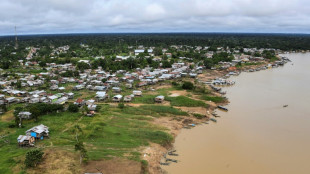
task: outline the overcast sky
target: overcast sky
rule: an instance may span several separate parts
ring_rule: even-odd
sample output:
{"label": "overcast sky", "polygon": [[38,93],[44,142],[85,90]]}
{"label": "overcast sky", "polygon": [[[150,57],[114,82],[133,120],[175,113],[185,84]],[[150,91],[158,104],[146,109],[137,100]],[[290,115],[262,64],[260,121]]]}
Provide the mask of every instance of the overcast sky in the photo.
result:
{"label": "overcast sky", "polygon": [[0,0],[0,35],[10,35],[14,34],[14,27],[16,24],[18,34],[36,34],[59,33],[83,33],[130,32],[233,32],[302,33],[310,33],[310,0],[152,0],[46,0]]}

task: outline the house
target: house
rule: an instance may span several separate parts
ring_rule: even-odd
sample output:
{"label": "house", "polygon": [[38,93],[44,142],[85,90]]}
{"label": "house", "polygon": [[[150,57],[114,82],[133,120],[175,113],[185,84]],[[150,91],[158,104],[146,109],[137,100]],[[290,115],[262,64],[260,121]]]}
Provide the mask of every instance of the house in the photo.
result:
{"label": "house", "polygon": [[85,88],[84,85],[76,85],[76,87],[75,85],[73,89],[76,90],[81,90]]}
{"label": "house", "polygon": [[25,135],[19,135],[17,139],[18,145],[21,146],[34,146],[35,142],[35,138],[31,136]]}
{"label": "house", "polygon": [[116,95],[111,99],[115,102],[120,102],[123,96],[121,95]]}
{"label": "house", "polygon": [[58,104],[62,104],[62,105],[66,103],[68,101],[68,97],[62,97],[60,98],[55,101],[53,101],[53,103]]}
{"label": "house", "polygon": [[132,89],[132,84],[128,83],[124,85],[126,86],[125,87],[129,89]]}
{"label": "house", "polygon": [[134,96],[142,96],[142,91],[136,90],[134,90],[133,93]]}
{"label": "house", "polygon": [[86,101],[86,105],[93,105],[95,102],[95,100],[91,99]]}
{"label": "house", "polygon": [[165,97],[161,95],[156,97],[155,98],[155,102],[162,103],[163,102]]}
{"label": "house", "polygon": [[128,95],[124,97],[124,102],[128,102],[132,101],[132,96],[130,95]]}
{"label": "house", "polygon": [[103,92],[100,91],[96,92],[96,96],[95,96],[97,101],[105,100],[108,96],[106,93],[107,92]]}
{"label": "house", "polygon": [[71,93],[67,93],[68,100],[69,99],[73,99],[74,97],[74,93],[70,92]]}
{"label": "house", "polygon": [[34,103],[39,103],[40,101],[39,97],[33,97],[35,98],[31,98],[29,101],[29,103],[33,104]]}
{"label": "house", "polygon": [[8,97],[10,98],[6,98],[6,101],[8,104],[13,103],[17,101],[15,97]]}
{"label": "house", "polygon": [[18,117],[24,119],[31,119],[31,113],[29,112],[19,112]]}
{"label": "house", "polygon": [[85,100],[84,100],[80,98],[79,98],[73,103],[79,106],[81,106],[85,105]]}
{"label": "house", "polygon": [[97,107],[97,105],[91,104],[92,105],[88,105],[87,107],[89,110],[90,111],[95,111]]}
{"label": "house", "polygon": [[36,139],[43,139],[45,137],[49,137],[49,130],[47,129],[50,129],[46,126],[42,124],[37,126],[36,126],[26,131],[26,135],[29,136],[34,137]]}
{"label": "house", "polygon": [[121,92],[121,88],[117,87],[113,87],[112,90],[113,92],[117,93]]}

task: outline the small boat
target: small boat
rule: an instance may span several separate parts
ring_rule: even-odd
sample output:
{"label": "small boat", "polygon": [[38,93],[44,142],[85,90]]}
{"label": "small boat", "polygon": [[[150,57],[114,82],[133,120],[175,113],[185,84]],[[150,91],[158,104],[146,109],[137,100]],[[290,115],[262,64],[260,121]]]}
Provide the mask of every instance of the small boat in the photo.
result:
{"label": "small boat", "polygon": [[210,118],[211,121],[216,122],[217,122],[217,120],[213,118]]}
{"label": "small boat", "polygon": [[288,107],[288,105],[283,105],[283,107]]}
{"label": "small boat", "polygon": [[218,106],[216,107],[222,110],[227,111],[228,111],[228,109],[222,106]]}

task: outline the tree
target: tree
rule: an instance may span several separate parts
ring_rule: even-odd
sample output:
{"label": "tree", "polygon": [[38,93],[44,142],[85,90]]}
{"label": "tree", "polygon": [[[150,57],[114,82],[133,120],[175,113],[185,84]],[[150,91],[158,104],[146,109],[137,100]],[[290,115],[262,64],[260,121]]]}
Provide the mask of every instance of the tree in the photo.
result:
{"label": "tree", "polygon": [[182,86],[183,89],[191,90],[194,89],[194,84],[191,82],[184,82]]}
{"label": "tree", "polygon": [[68,111],[73,112],[78,112],[79,111],[79,107],[76,105],[71,103],[68,108]]}
{"label": "tree", "polygon": [[34,150],[29,151],[26,153],[26,157],[25,162],[26,167],[35,167],[41,162],[44,152],[42,152],[42,151],[38,149],[34,149]]}

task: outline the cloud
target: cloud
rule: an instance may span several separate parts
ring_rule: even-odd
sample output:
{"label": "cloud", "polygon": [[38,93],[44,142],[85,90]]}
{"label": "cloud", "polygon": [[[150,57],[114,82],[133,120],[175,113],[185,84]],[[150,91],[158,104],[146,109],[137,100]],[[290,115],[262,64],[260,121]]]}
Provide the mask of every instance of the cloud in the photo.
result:
{"label": "cloud", "polygon": [[14,34],[14,26],[17,26],[19,34],[69,33],[76,32],[82,33],[93,32],[172,32],[176,31],[181,32],[269,32],[286,32],[309,33],[310,23],[308,19],[310,18],[310,1],[306,0],[292,0],[288,1],[278,0],[159,0],[155,1],[151,0],[44,0],[2,0],[0,8],[0,35]]}

